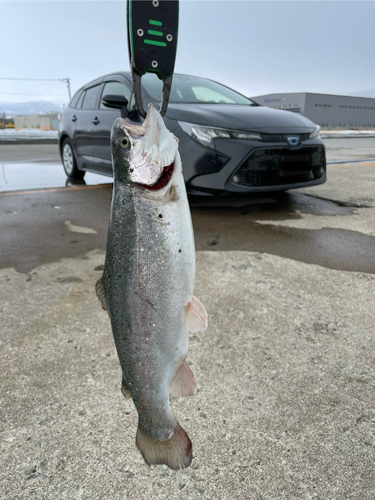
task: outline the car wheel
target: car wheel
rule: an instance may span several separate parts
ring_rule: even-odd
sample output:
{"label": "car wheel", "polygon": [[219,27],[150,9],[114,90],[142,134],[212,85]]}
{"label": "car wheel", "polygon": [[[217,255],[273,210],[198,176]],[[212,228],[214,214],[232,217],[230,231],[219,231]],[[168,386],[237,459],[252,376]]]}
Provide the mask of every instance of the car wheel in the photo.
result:
{"label": "car wheel", "polygon": [[69,139],[67,138],[63,141],[62,150],[62,156],[63,166],[66,174],[68,178],[80,180],[84,178],[85,172],[78,169],[76,160],[73,148]]}

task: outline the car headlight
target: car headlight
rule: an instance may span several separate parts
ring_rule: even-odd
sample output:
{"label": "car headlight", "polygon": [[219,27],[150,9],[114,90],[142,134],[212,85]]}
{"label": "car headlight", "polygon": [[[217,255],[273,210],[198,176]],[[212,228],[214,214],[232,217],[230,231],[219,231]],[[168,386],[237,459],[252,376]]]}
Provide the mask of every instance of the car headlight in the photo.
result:
{"label": "car headlight", "polygon": [[315,130],[311,133],[309,137],[310,139],[319,136],[320,127],[321,126],[317,125]]}
{"label": "car headlight", "polygon": [[204,146],[214,147],[213,139],[218,138],[231,138],[247,140],[263,140],[261,135],[257,133],[237,131],[232,130],[213,127],[208,127],[185,122],[178,121],[179,126],[181,127],[183,131],[198,142]]}

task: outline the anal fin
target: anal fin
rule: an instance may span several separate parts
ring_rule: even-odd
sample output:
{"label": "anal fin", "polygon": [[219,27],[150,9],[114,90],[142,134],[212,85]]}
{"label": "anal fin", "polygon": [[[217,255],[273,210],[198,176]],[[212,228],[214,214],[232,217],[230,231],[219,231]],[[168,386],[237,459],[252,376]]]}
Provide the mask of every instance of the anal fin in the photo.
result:
{"label": "anal fin", "polygon": [[208,316],[205,308],[201,302],[194,296],[193,296],[191,301],[188,305],[187,310],[187,322],[189,331],[193,333],[200,331],[206,330],[208,326]]}
{"label": "anal fin", "polygon": [[108,310],[106,302],[105,292],[103,282],[101,277],[99,280],[98,279],[95,286],[96,292],[97,298],[98,298],[100,302],[103,309],[103,310],[107,311]]}
{"label": "anal fin", "polygon": [[169,386],[170,395],[173,397],[188,396],[192,396],[196,394],[197,390],[195,379],[193,374],[187,363],[185,359],[179,367],[177,371],[175,376],[171,382]]}

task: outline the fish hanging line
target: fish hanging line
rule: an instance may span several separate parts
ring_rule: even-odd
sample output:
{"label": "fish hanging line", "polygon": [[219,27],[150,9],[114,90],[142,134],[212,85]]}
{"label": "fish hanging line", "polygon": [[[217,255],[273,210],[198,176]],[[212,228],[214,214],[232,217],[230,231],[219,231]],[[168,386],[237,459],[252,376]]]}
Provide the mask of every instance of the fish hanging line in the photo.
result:
{"label": "fish hanging line", "polygon": [[155,73],[163,83],[160,109],[160,113],[163,117],[167,110],[172,82],[177,48],[179,8],[179,0],[128,0],[127,5],[128,45],[133,87],[136,107],[140,115],[145,119],[147,114],[143,107],[141,82],[142,76],[148,73]]}

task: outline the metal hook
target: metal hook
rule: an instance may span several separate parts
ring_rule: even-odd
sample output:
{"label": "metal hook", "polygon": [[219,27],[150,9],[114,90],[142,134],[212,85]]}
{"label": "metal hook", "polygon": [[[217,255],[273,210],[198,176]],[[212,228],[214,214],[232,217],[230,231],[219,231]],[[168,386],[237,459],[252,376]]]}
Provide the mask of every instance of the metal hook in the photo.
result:
{"label": "metal hook", "polygon": [[[146,119],[147,113],[143,108],[142,95],[142,89],[141,82],[142,76],[137,73],[132,66],[132,80],[136,107],[138,111],[142,118]],[[162,96],[160,109],[159,111],[161,116],[164,116],[166,113],[168,105],[172,83],[173,75],[165,79],[162,79],[163,84],[162,91]]]}

